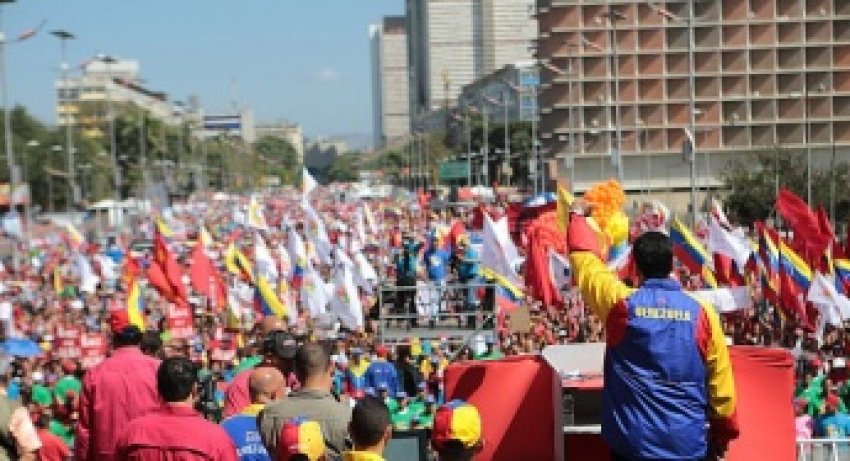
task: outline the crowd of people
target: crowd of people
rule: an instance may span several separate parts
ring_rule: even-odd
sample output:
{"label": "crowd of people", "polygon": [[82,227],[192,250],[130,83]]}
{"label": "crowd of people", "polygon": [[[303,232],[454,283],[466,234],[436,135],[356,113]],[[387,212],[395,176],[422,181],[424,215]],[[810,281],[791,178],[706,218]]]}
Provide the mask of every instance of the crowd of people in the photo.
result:
{"label": "crowd of people", "polygon": [[[338,459],[372,459],[345,454],[349,450],[380,451],[388,430],[428,429],[436,441],[446,429],[437,426],[446,403],[441,378],[450,361],[539,353],[546,345],[605,340],[605,328],[574,287],[562,285],[563,306],[547,306],[527,294],[516,302],[528,315],[520,329],[512,316],[498,315],[491,335],[476,335],[468,342],[412,337],[389,347],[379,340],[381,312],[408,315],[407,328],[445,326],[444,314],[475,313],[482,309],[482,290],[470,289],[447,295],[446,286],[484,282],[478,219],[469,207],[434,211],[395,198],[368,202],[352,199],[348,190],[330,186],[308,192],[289,190],[255,197],[206,195],[159,213],[127,218],[126,227],[99,241],[91,228],[48,224],[33,227],[0,273],[0,319],[7,339],[30,340],[38,345],[38,353],[5,353],[0,383],[10,404],[8,413],[0,406],[0,430],[6,417],[20,419],[24,408],[33,430],[15,426],[18,453],[30,451],[43,460],[78,459],[154,459],[155,444],[179,444],[181,431],[159,432],[146,427],[194,427],[218,441],[183,448],[208,453],[231,449],[239,459],[267,459],[252,455],[283,453],[288,446],[310,446],[310,442],[280,444],[283,435],[310,438],[310,427],[320,426],[324,447],[303,459]],[[787,325],[755,288],[753,308],[722,318],[728,342],[789,348],[798,356],[798,436],[850,437],[847,363],[849,337],[844,329],[827,326],[821,338]],[[152,275],[162,257],[154,240],[161,238],[179,268],[184,293],[163,291]],[[190,279],[200,244],[215,270],[205,290]],[[677,265],[678,279],[699,287],[700,280]],[[286,312],[278,311],[261,286],[262,277]],[[491,216],[504,215],[506,204],[490,204]],[[390,295],[380,292],[383,285],[407,288]],[[462,448],[474,447],[481,440],[463,439]],[[127,394],[126,382],[141,383]],[[123,337],[128,328],[139,336]],[[484,324],[457,324],[471,329]],[[348,424],[362,419],[363,428]]]}

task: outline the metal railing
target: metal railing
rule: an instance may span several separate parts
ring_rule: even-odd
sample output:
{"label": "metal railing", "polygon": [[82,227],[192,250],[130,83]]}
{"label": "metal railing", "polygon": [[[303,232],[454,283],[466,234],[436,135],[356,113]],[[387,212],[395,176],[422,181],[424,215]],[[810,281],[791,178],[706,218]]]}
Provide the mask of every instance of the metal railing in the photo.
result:
{"label": "metal railing", "polygon": [[[414,286],[382,285],[378,287],[378,311],[379,339],[384,342],[392,342],[415,335],[421,340],[438,339],[442,338],[454,343],[467,343],[475,334],[485,331],[492,331],[487,334],[495,336],[495,285],[490,283],[442,284],[427,283]],[[479,300],[479,293],[483,290],[484,296]]]}
{"label": "metal railing", "polygon": [[842,461],[850,459],[850,439],[797,439],[797,461]]}

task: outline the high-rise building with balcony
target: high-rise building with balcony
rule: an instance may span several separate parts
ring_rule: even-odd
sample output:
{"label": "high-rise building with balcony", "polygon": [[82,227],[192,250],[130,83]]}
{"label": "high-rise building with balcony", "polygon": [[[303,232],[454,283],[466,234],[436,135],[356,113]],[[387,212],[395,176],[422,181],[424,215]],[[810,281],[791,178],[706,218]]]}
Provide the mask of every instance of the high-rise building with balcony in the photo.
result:
{"label": "high-rise building with balcony", "polygon": [[611,157],[619,145],[623,160],[624,186],[631,191],[682,191],[690,187],[689,168],[680,155],[687,128],[691,125],[696,148],[697,187],[707,190],[721,186],[721,175],[731,162],[762,152],[812,149],[815,164],[826,165],[832,149],[850,146],[850,0],[729,0],[649,2],[642,1],[538,0],[539,41],[538,56],[542,62],[541,131],[544,152],[563,159],[567,170],[572,163],[576,187],[580,190],[596,180],[617,175]]}

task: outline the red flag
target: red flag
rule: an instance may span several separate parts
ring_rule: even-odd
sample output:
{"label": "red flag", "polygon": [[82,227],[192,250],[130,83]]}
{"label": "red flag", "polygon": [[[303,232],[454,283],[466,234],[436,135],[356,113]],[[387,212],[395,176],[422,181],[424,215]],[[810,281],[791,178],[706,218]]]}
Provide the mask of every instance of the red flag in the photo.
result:
{"label": "red flag", "polygon": [[818,218],[808,205],[794,193],[786,189],[781,189],[774,206],[795,234],[795,239],[805,244],[806,254],[810,257],[818,258],[823,254],[829,243],[829,236],[822,234]]}
{"label": "red flag", "polygon": [[175,294],[173,289],[160,265],[152,261],[147,270],[147,277],[149,284],[155,288],[163,297],[169,300],[173,300],[177,297]]}
{"label": "red flag", "polygon": [[831,224],[828,216],[825,210],[822,205],[817,208],[817,216],[819,228],[821,235],[827,238],[831,241],[835,239],[835,235]]}
{"label": "red flag", "polygon": [[745,286],[746,282],[743,276],[732,259],[727,256],[716,253],[713,253],[713,258],[715,273],[715,278],[719,285],[723,285],[731,287]]}
{"label": "red flag", "polygon": [[158,265],[171,289],[172,296],[178,301],[172,301],[181,305],[188,305],[188,295],[182,280],[182,271],[173,254],[167,245],[162,235],[157,232],[155,233],[153,250],[154,260],[150,266]]}
{"label": "red flag", "polygon": [[227,294],[226,287],[221,276],[205,253],[202,244],[196,244],[192,252],[189,273],[192,286],[199,293],[205,296],[209,301],[211,305],[218,309],[222,308],[226,305],[227,299]]}
{"label": "red flag", "polygon": [[566,254],[566,236],[558,229],[557,218],[554,212],[544,214],[529,224],[526,233],[528,241],[528,255],[525,265],[525,284],[528,288],[531,295],[546,306],[563,306],[563,299],[561,294],[554,285],[551,277],[548,250],[553,249],[562,254]]}

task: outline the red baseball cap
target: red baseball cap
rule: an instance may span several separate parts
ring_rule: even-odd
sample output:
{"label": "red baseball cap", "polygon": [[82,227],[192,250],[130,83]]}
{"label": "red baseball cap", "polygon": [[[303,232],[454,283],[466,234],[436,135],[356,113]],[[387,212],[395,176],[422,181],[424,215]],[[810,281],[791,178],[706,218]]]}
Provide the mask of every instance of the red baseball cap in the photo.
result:
{"label": "red baseball cap", "polygon": [[382,345],[377,347],[376,348],[376,355],[381,358],[385,358],[387,357],[389,352],[387,347]]}
{"label": "red baseball cap", "polygon": [[110,329],[113,334],[119,334],[123,332],[125,328],[131,325],[128,311],[124,309],[118,309],[111,312],[109,320]]}

